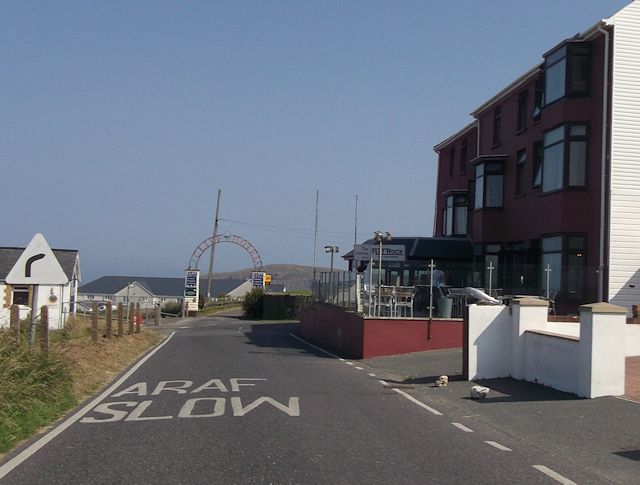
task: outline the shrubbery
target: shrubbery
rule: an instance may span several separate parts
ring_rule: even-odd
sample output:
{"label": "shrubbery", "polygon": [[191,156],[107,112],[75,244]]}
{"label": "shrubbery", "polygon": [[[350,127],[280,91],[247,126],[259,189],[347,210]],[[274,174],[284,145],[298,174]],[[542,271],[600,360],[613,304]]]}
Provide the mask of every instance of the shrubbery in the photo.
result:
{"label": "shrubbery", "polygon": [[161,312],[164,313],[171,314],[179,316],[182,312],[182,302],[180,301],[172,301],[165,303],[161,308]]}
{"label": "shrubbery", "polygon": [[62,360],[51,354],[47,355],[34,350],[30,351],[24,338],[16,339],[7,331],[0,331],[0,453],[8,450],[18,441],[30,435],[43,425],[48,423],[75,404],[69,370]]}
{"label": "shrubbery", "polygon": [[254,288],[245,296],[243,302],[242,306],[244,313],[245,317],[250,318],[261,318],[263,313],[264,295],[264,291],[259,288]]}

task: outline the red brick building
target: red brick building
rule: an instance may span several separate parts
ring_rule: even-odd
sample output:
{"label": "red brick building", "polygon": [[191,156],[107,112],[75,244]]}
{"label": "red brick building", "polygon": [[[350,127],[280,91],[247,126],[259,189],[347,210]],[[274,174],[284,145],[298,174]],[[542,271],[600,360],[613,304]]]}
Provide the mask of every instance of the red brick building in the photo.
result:
{"label": "red brick building", "polygon": [[557,296],[556,303],[568,312],[585,302],[608,301],[625,306],[640,302],[640,189],[637,182],[640,175],[640,0],[636,0],[610,18],[599,22],[584,32],[557,44],[542,55],[542,62],[507,86],[472,112],[473,122],[434,147],[439,156],[434,236],[471,238],[474,249],[474,270],[469,283],[483,287],[491,286],[512,294],[542,293],[548,285]]}

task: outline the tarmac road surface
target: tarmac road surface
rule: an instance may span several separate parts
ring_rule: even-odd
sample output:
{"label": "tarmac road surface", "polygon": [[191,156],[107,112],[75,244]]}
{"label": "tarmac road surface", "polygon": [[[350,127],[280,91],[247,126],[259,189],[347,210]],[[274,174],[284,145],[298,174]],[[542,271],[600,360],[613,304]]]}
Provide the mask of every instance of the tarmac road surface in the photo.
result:
{"label": "tarmac road surface", "polygon": [[296,324],[250,322],[231,316],[218,316],[175,323],[171,338],[103,394],[78,409],[51,435],[36,438],[0,462],[0,484],[189,484],[204,483],[243,484],[386,484],[463,483],[486,484],[541,483],[604,483],[617,480],[567,461],[496,426],[476,412],[463,416],[443,399],[432,401],[402,382],[384,379],[385,375],[366,363],[337,358],[295,338]]}

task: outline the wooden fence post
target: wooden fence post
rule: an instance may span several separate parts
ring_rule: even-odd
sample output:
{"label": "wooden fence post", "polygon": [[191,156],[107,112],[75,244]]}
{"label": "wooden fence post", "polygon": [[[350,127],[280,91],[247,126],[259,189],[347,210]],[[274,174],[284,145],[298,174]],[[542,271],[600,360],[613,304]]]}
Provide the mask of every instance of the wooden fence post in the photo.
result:
{"label": "wooden fence post", "polygon": [[156,305],[155,312],[155,326],[159,326],[161,317],[161,306],[159,303]]}
{"label": "wooden fence post", "polygon": [[124,332],[123,328],[124,324],[124,306],[122,303],[118,303],[118,337],[122,337]]}
{"label": "wooden fence post", "polygon": [[140,333],[141,317],[140,304],[139,301],[136,305],[136,312],[135,310],[136,318],[136,326],[135,331],[138,335]]}
{"label": "wooden fence post", "polygon": [[93,302],[92,307],[91,331],[91,336],[93,343],[97,343],[98,337],[98,306],[97,302]]}
{"label": "wooden fence post", "polygon": [[129,303],[128,315],[129,333],[131,335],[133,335],[134,331],[134,303]]}
{"label": "wooden fence post", "polygon": [[106,307],[106,338],[111,340],[112,336],[112,304],[111,302],[107,302]]}
{"label": "wooden fence post", "polygon": [[10,308],[10,326],[12,329],[15,337],[18,338],[20,335],[20,326],[19,309],[18,305],[14,304]]}
{"label": "wooden fence post", "polygon": [[48,354],[49,348],[49,335],[48,312],[48,308],[46,305],[41,307],[40,312],[40,348],[43,353]]}

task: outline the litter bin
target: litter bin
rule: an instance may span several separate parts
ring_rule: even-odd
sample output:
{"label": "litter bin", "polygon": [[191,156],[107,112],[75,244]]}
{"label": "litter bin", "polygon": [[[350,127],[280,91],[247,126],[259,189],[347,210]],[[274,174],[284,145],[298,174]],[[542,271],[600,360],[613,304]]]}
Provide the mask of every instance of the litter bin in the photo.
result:
{"label": "litter bin", "polygon": [[437,300],[437,317],[442,318],[451,318],[453,298],[449,297],[442,297]]}

